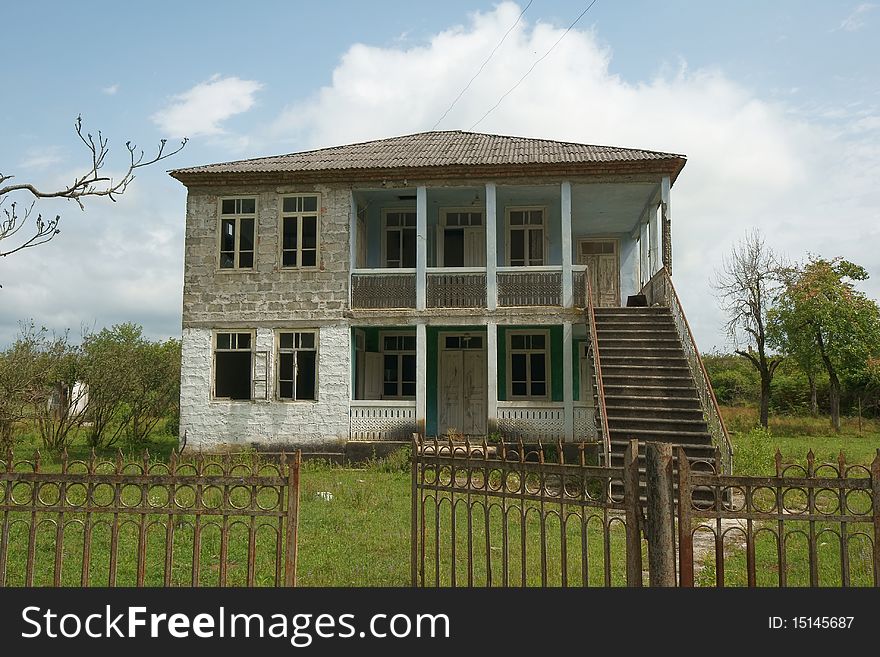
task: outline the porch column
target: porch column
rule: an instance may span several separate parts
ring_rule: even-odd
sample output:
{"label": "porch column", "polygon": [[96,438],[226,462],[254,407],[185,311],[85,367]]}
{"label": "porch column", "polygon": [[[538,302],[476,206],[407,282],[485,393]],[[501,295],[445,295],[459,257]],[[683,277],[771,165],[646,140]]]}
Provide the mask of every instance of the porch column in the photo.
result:
{"label": "porch column", "polygon": [[487,309],[493,312],[497,307],[497,247],[496,240],[497,236],[496,223],[496,188],[495,183],[486,183],[486,261]]}
{"label": "porch column", "polygon": [[419,433],[425,436],[426,426],[427,379],[427,349],[426,326],[423,322],[416,325],[416,420]]}
{"label": "porch column", "polygon": [[427,254],[427,195],[425,186],[417,186],[416,220],[416,310],[426,310],[426,276]]}
{"label": "porch column", "polygon": [[357,230],[357,203],[354,190],[351,190],[350,197],[350,212],[349,233],[350,261],[348,286],[348,304],[350,309],[352,300],[351,296],[352,292],[352,273],[357,265],[357,241],[358,237]]}
{"label": "porch column", "polygon": [[573,306],[572,256],[571,216],[572,212],[571,201],[571,182],[563,181],[561,185],[561,231],[562,265],[562,307],[569,308]]}
{"label": "porch column", "polygon": [[572,441],[574,437],[574,424],[573,377],[572,354],[572,322],[563,322],[563,391],[564,413],[564,441]]}
{"label": "porch column", "polygon": [[662,261],[668,270],[670,277],[672,274],[672,253],[671,230],[671,217],[670,194],[671,183],[669,176],[663,176],[661,183],[661,207],[662,235]]}
{"label": "porch column", "polygon": [[494,322],[487,322],[487,391],[487,429],[489,433],[497,432],[497,406],[498,398],[497,383],[498,379],[497,376],[498,363],[497,354],[497,324]]}
{"label": "porch column", "polygon": [[643,287],[650,279],[648,255],[648,224],[640,218],[639,231],[640,272],[640,282]]}
{"label": "porch column", "polygon": [[661,265],[660,252],[660,218],[657,206],[653,206],[649,211],[650,251],[650,272],[651,276],[659,271]]}

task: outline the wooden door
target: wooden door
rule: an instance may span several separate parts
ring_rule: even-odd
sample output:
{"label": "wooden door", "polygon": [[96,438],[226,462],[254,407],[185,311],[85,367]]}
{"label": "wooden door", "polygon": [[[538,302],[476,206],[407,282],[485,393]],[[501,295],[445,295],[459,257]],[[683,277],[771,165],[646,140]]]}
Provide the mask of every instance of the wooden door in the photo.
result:
{"label": "wooden door", "polygon": [[593,293],[593,303],[600,307],[616,307],[620,305],[619,280],[620,282],[618,244],[617,240],[581,240],[579,244],[578,257],[578,264],[586,265],[589,272]]}
{"label": "wooden door", "polygon": [[464,435],[473,435],[484,436],[486,432],[487,412],[487,360],[483,336],[469,336],[442,334],[440,338],[440,360],[438,394],[438,433],[442,435],[451,430]]}

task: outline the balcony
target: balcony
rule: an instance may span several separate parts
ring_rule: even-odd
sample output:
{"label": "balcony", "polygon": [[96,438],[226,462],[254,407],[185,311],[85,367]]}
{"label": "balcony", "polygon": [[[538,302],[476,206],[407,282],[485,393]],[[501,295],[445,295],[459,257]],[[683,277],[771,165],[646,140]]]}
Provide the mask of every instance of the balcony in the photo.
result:
{"label": "balcony", "polygon": [[[432,309],[485,309],[489,307],[486,301],[496,294],[496,307],[516,307],[565,306],[563,285],[564,269],[559,266],[539,267],[498,267],[495,274],[496,286],[489,286],[490,274],[486,268],[429,268],[425,275],[425,307]],[[415,269],[355,269],[351,277],[351,308],[356,309],[376,310],[387,309],[416,309],[418,297],[418,277]],[[572,306],[578,308],[586,307],[586,267],[573,265],[571,272]]]}

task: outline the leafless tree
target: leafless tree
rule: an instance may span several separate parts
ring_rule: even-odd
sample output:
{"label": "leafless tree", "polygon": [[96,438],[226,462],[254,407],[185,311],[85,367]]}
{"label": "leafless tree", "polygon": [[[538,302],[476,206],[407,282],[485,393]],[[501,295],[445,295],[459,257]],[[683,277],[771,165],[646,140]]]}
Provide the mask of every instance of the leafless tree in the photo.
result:
{"label": "leafless tree", "polygon": [[760,423],[765,429],[768,425],[770,390],[773,376],[783,358],[779,356],[767,354],[767,312],[779,287],[778,271],[780,266],[777,256],[766,244],[760,231],[755,229],[750,231],[737,243],[733,246],[728,256],[724,257],[713,284],[719,295],[719,305],[728,317],[725,327],[735,346],[735,352],[750,362],[760,375]]}
{"label": "leafless tree", "polygon": [[[154,156],[145,159],[145,153],[130,141],[125,144],[129,157],[127,168],[122,176],[116,179],[102,173],[109,150],[109,140],[99,131],[96,139],[89,133],[83,134],[82,117],[76,117],[75,128],[78,137],[90,154],[90,167],[65,188],[50,190],[43,190],[30,183],[9,183],[15,177],[0,172],[0,207],[4,206],[14,193],[21,192],[31,196],[31,203],[21,209],[15,200],[3,208],[3,215],[0,219],[0,256],[7,256],[27,248],[44,244],[59,234],[60,214],[48,219],[40,213],[33,215],[36,202],[41,199],[60,198],[75,201],[83,211],[85,197],[106,197],[115,202],[118,196],[122,195],[135,177],[135,171],[165,159],[179,152],[188,141],[185,137],[174,150],[166,151],[166,140],[162,138]],[[15,243],[7,247],[10,239]]]}

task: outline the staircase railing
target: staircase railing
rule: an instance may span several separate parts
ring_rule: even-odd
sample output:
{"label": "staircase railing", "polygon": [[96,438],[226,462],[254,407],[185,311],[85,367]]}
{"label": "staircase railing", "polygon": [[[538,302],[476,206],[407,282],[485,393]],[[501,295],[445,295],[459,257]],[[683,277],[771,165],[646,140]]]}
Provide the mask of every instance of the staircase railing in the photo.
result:
{"label": "staircase railing", "polygon": [[603,445],[605,466],[610,468],[611,458],[611,449],[610,434],[607,417],[604,386],[602,378],[601,364],[598,344],[591,277],[588,270],[585,271],[586,289],[587,316],[590,334],[590,349],[592,353],[592,361],[594,373],[594,379],[597,392],[596,415],[596,426],[600,429]]}
{"label": "staircase railing", "polygon": [[658,304],[666,306],[670,309],[685,356],[699,395],[704,416],[714,444],[722,453],[722,464],[725,472],[730,473],[732,469],[732,459],[733,453],[728,432],[720,412],[718,404],[707,373],[682,306],[667,269],[663,267],[649,280],[641,290],[650,305]]}

